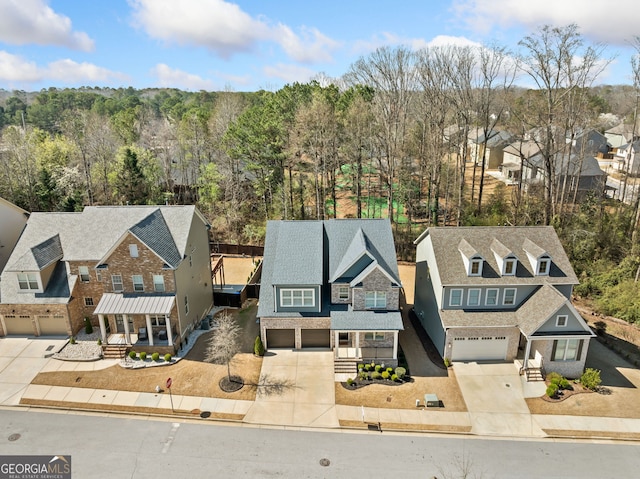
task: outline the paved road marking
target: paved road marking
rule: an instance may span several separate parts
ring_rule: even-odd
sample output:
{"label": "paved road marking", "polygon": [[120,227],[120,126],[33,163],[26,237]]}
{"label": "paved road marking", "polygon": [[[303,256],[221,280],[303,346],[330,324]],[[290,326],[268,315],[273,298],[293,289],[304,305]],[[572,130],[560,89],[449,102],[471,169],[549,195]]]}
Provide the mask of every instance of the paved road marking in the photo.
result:
{"label": "paved road marking", "polygon": [[162,453],[165,454],[167,453],[171,445],[174,440],[179,427],[180,427],[180,423],[173,423],[173,426],[169,434],[162,450]]}

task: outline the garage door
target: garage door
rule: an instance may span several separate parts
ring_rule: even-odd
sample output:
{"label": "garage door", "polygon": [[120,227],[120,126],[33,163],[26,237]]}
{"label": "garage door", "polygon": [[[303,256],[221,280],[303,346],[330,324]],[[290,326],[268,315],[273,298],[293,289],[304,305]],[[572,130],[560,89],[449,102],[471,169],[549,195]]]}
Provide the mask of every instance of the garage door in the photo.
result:
{"label": "garage door", "polygon": [[330,330],[324,329],[301,329],[302,348],[330,348]]}
{"label": "garage door", "polygon": [[38,319],[40,330],[40,335],[67,335],[66,321],[64,316],[39,316]]}
{"label": "garage door", "polygon": [[30,316],[15,316],[12,315],[4,317],[4,321],[6,326],[6,335],[35,335],[35,332],[32,321]]}
{"label": "garage door", "polygon": [[464,337],[454,338],[452,349],[452,361],[470,361],[493,360],[505,360],[507,352],[508,342],[507,337],[493,336],[488,336],[484,337]]}
{"label": "garage door", "polygon": [[295,348],[295,329],[268,329],[266,333],[267,339],[267,343],[266,347],[269,349],[278,348]]}

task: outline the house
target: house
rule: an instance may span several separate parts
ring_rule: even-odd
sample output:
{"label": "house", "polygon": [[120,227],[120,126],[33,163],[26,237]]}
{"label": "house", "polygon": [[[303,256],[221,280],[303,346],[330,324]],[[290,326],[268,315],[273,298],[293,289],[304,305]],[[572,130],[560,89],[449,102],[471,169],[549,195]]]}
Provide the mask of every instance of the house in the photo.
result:
{"label": "house", "polygon": [[640,131],[634,131],[635,129],[632,124],[627,124],[621,123],[610,129],[605,131],[604,135],[614,152],[620,147],[636,140],[640,137]]}
{"label": "house", "polygon": [[570,302],[573,286],[579,282],[553,227],[430,227],[415,240],[417,249],[414,311],[442,356],[452,361],[518,361],[522,372],[555,371],[567,377],[579,377],[583,371],[590,340],[594,334]]}
{"label": "house", "polygon": [[538,143],[531,139],[525,140],[519,139],[504,147],[503,152],[503,162],[501,166],[502,176],[507,184],[513,184],[518,182],[521,178],[522,165],[541,152]]}
{"label": "house", "polygon": [[612,162],[612,167],[617,170],[623,172],[633,175],[638,175],[640,172],[640,140],[636,140],[635,142],[622,145],[618,148],[614,156],[614,162]]}
{"label": "house", "polygon": [[354,373],[356,361],[380,361],[390,366],[397,366],[398,333],[403,327],[399,301],[401,287],[391,226],[387,219],[333,219],[322,221],[268,221],[267,226],[258,312],[262,341],[267,349],[280,348],[331,348],[334,352],[335,361],[351,362]]}
{"label": "house", "polygon": [[135,343],[139,335],[148,336],[149,346],[160,345],[175,348],[185,341],[191,331],[210,310],[213,300],[207,221],[194,206],[91,206],[78,213],[32,213],[2,275],[0,301],[0,335],[74,335],[81,329],[87,317],[100,328],[103,344],[118,342],[129,344]]}
{"label": "house", "polygon": [[485,136],[484,128],[475,128],[470,131],[468,137],[468,154],[469,161],[481,164],[484,156],[485,164],[486,169],[498,169],[503,162],[503,149],[513,140],[513,136],[509,132],[502,130],[489,130]]}
{"label": "house", "polygon": [[0,273],[2,272],[26,224],[29,213],[8,201],[0,197],[0,225],[2,225],[0,229]]}

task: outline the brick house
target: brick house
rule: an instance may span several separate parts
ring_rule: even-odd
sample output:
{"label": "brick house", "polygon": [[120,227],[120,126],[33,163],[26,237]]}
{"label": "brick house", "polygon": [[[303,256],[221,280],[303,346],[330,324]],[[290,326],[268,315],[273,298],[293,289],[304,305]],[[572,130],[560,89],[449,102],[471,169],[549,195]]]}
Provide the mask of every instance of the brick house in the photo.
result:
{"label": "brick house", "polygon": [[213,300],[207,221],[194,206],[87,206],[81,213],[33,213],[2,275],[0,286],[0,335],[74,335],[84,326],[84,317],[100,328],[103,342],[135,343],[141,334],[149,345],[179,346],[211,308]]}
{"label": "brick house", "polygon": [[403,327],[399,304],[401,284],[398,271],[394,242],[389,221],[376,219],[336,219],[323,221],[269,221],[267,226],[258,312],[262,340],[267,349],[280,348],[302,349],[307,348],[332,348],[336,362],[352,363],[371,360],[382,361],[391,366],[397,366],[398,333]]}

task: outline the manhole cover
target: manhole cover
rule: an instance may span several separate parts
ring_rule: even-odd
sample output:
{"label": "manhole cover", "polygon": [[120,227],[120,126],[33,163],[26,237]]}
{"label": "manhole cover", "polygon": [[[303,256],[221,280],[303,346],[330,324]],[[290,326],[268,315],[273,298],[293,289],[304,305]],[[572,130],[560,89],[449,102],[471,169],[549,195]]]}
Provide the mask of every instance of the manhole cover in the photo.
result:
{"label": "manhole cover", "polygon": [[330,464],[330,460],[326,458],[322,458],[319,462],[321,466],[326,467],[328,467]]}
{"label": "manhole cover", "polygon": [[8,438],[8,440],[12,442],[17,440],[20,439],[21,435],[17,433],[13,433],[15,434],[11,434]]}
{"label": "manhole cover", "polygon": [[211,412],[207,411],[203,411],[200,413],[200,417],[203,418],[209,418],[211,416]]}

